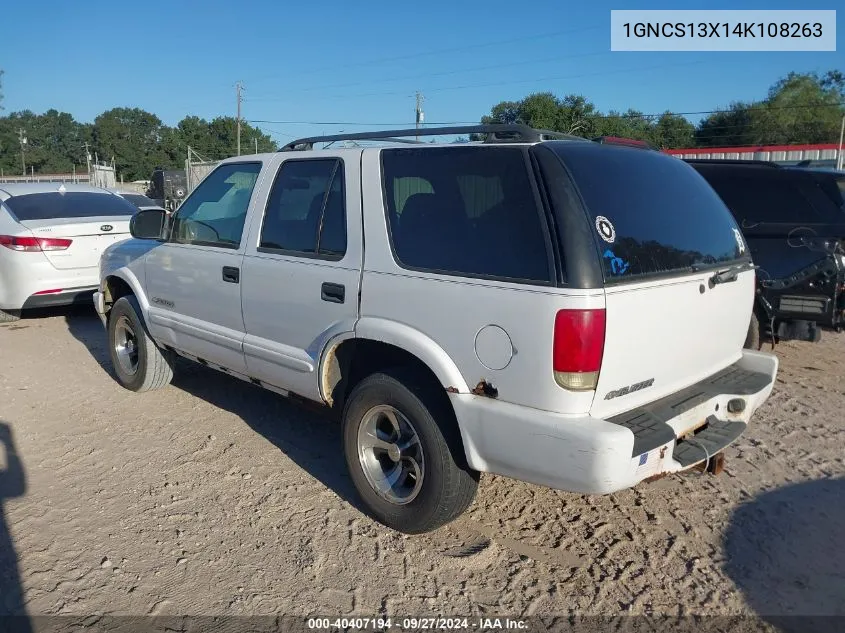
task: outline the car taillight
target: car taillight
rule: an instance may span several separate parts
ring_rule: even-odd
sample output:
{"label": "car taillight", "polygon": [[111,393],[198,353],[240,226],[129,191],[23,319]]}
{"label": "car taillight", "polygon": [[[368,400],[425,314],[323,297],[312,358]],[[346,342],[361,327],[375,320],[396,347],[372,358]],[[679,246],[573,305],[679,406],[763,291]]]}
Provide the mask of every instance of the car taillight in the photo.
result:
{"label": "car taillight", "polygon": [[555,380],[560,387],[575,391],[595,390],[602,362],[606,325],[606,314],[604,309],[586,309],[584,310],[559,310],[555,316],[553,351],[553,367]]}
{"label": "car taillight", "polygon": [[71,244],[73,240],[58,238],[46,238],[22,236],[14,236],[0,235],[0,246],[3,246],[11,250],[25,252],[53,251],[66,250]]}

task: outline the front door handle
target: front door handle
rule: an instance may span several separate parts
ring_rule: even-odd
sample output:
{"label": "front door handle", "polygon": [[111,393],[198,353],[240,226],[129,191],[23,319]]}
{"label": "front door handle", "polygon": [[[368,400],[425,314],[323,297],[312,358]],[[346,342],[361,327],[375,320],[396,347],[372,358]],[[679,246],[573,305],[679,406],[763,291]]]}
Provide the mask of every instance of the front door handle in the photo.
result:
{"label": "front door handle", "polygon": [[339,284],[324,282],[321,287],[321,299],[328,302],[339,303],[344,303],[345,299],[345,285]]}
{"label": "front door handle", "polygon": [[236,267],[224,266],[222,270],[222,278],[224,282],[233,283],[239,283],[240,270]]}

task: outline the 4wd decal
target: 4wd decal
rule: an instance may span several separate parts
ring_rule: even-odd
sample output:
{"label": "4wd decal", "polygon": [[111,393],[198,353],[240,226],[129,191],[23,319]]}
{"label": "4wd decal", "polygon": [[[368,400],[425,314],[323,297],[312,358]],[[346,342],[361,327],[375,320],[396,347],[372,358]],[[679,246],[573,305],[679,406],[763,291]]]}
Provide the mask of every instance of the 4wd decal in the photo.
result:
{"label": "4wd decal", "polygon": [[639,382],[632,385],[608,392],[605,397],[605,400],[609,400],[617,397],[626,395],[652,386],[654,382],[654,377],[645,381]]}
{"label": "4wd decal", "polygon": [[611,244],[615,242],[616,234],[613,224],[604,216],[597,216],[595,222],[596,229],[600,237],[605,241]]}

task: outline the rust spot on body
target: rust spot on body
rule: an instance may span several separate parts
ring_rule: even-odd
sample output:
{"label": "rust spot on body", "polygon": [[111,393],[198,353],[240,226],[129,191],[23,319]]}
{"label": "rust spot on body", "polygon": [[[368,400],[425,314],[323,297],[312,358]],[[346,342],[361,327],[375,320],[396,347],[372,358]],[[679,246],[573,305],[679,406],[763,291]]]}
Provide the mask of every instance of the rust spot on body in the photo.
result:
{"label": "rust spot on body", "polygon": [[483,379],[470,391],[475,395],[493,398],[498,398],[498,389],[490,383]]}
{"label": "rust spot on body", "polygon": [[446,392],[449,393],[459,393],[459,391],[456,387],[452,386],[447,386],[446,388]]}

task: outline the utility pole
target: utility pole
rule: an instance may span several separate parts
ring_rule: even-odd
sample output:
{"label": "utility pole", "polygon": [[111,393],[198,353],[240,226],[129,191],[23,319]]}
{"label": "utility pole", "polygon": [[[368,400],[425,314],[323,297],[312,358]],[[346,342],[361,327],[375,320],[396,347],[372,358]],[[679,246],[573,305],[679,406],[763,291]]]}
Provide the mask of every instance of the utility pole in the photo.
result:
{"label": "utility pole", "polygon": [[241,93],[243,88],[242,82],[238,81],[236,84],[237,108],[237,155],[241,156],[241,109],[242,97]]}
{"label": "utility pole", "polygon": [[258,154],[258,138],[256,137],[254,137],[255,147],[255,154]]}
{"label": "utility pole", "polygon": [[[415,113],[416,129],[419,130],[421,125],[424,121],[424,113],[422,109],[422,104],[424,100],[424,96],[418,90],[416,93],[416,102]],[[419,141],[419,135],[417,135],[415,140]]]}
{"label": "utility pole", "polygon": [[841,170],[845,165],[845,161],[843,161],[842,150],[843,152],[843,139],[845,136],[845,115],[843,117],[840,130],[840,134],[836,166],[837,170]]}
{"label": "utility pole", "polygon": [[87,169],[89,177],[89,182],[91,178],[91,157],[89,147],[89,143],[85,141],[84,146],[86,153],[86,161]]}
{"label": "utility pole", "polygon": [[22,175],[26,177],[25,151],[25,146],[27,143],[27,138],[25,134],[25,130],[23,128],[19,128],[18,132],[21,151],[22,169]]}

